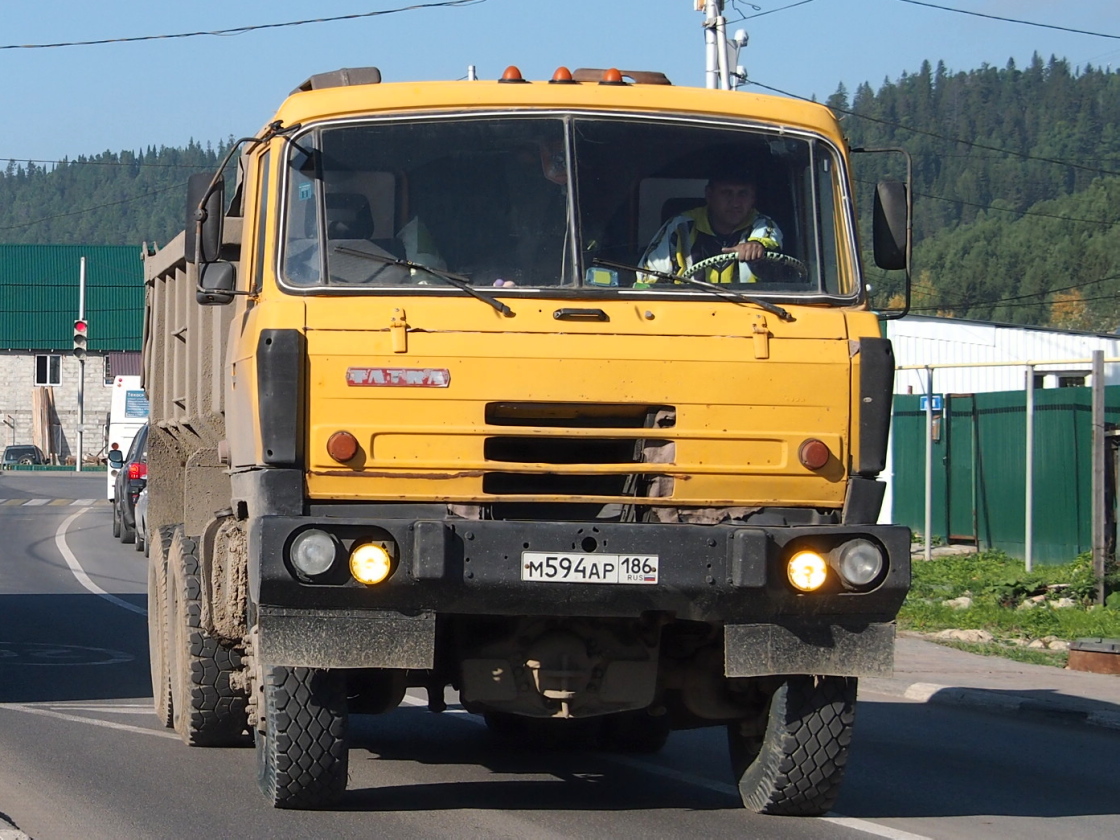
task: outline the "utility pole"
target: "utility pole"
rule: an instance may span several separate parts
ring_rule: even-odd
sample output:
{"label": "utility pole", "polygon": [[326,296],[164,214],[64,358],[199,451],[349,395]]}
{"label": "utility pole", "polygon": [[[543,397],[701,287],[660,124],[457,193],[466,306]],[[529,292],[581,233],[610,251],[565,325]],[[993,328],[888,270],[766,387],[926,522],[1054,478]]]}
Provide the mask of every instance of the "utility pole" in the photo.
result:
{"label": "utility pole", "polygon": [[738,30],[729,42],[726,31],[726,19],[723,14],[726,0],[695,0],[695,10],[704,12],[705,49],[706,61],[705,86],[710,89],[732,90],[747,79],[743,68],[737,64],[740,49],[749,41],[745,30]]}
{"label": "utility pole", "polygon": [[1105,405],[1104,352],[1095,349],[1092,353],[1091,412],[1092,436],[1091,440],[1092,464],[1091,474],[1092,488],[1092,548],[1094,573],[1097,578],[1097,603],[1103,606],[1105,599],[1106,522],[1105,501]]}
{"label": "utility pole", "polygon": [[77,387],[77,401],[78,413],[76,471],[81,472],[84,453],[84,372],[88,342],[88,325],[85,316],[86,258],[82,256],[80,260],[78,316],[74,323],[73,336],[73,353],[79,364],[79,375]]}

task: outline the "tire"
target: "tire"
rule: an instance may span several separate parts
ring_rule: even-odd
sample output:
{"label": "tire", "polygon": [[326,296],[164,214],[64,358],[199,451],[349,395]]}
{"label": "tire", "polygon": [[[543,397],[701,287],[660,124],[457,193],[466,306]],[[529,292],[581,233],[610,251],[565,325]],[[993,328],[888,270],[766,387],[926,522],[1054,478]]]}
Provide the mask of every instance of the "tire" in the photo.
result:
{"label": "tire", "polygon": [[150,555],[148,567],[148,619],[149,653],[154,712],[163,725],[169,728],[173,726],[171,685],[170,671],[168,665],[167,579],[167,559],[173,532],[169,527],[160,530],[156,551]]}
{"label": "tire", "polygon": [[[123,508],[121,508],[118,518],[119,522],[120,540],[123,544],[133,544],[136,538],[136,532],[134,527],[129,525],[125,519]],[[123,501],[116,503],[122,505]]]}
{"label": "tire", "polygon": [[145,552],[146,542],[147,544],[146,536],[138,525],[134,530],[135,532],[134,547],[137,552]]}
{"label": "tire", "polygon": [[837,798],[848,757],[854,719],[857,685],[856,678],[832,677],[789,676],[771,698],[765,732],[761,739],[743,734],[739,723],[728,725],[729,746],[732,768],[745,808],[758,813],[791,816],[819,816],[828,812]]}
{"label": "tire", "polygon": [[119,539],[121,535],[121,525],[118,506],[114,500],[112,515],[112,536]]}
{"label": "tire", "polygon": [[184,742],[191,746],[219,747],[248,745],[247,698],[244,693],[231,687],[230,676],[242,668],[241,656],[233,644],[208,635],[201,625],[201,587],[195,541],[183,535],[179,525],[174,532],[168,556],[168,658],[171,684],[174,727]]}
{"label": "tire", "polygon": [[260,713],[262,717],[256,733],[256,750],[259,788],[274,807],[289,809],[316,809],[328,807],[338,801],[345,791],[348,773],[348,717],[345,674],[341,671],[264,665]]}

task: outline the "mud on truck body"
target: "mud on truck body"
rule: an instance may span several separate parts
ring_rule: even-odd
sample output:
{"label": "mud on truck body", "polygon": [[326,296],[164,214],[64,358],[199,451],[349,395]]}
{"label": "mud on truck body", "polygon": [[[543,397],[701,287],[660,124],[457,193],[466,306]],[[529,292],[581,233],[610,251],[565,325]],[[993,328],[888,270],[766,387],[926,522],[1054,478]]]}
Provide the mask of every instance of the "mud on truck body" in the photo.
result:
{"label": "mud on truck body", "polygon": [[[908,530],[878,524],[893,375],[892,352],[866,299],[855,227],[848,151],[833,115],[821,106],[772,97],[671,87],[659,74],[579,72],[568,80],[389,84],[372,68],[316,75],[289,96],[271,123],[241,145],[236,186],[217,175],[191,179],[186,232],[146,258],[145,386],[151,399],[149,624],[156,713],[190,745],[256,744],[259,787],[276,807],[327,807],[346,789],[348,714],[391,711],[411,686],[427,689],[431,711],[443,711],[447,686],[495,731],[531,741],[579,731],[614,749],[658,750],[672,729],[726,726],[733,770],[747,808],[767,813],[822,814],[834,802],[848,753],[858,677],[891,672],[895,617],[909,585]],[[758,206],[783,229],[783,259],[753,265],[750,281],[718,285],[648,274],[637,263],[666,218],[701,203],[713,165],[729,159],[757,172]],[[901,184],[886,184],[876,243],[880,265],[903,267],[907,217]]]}

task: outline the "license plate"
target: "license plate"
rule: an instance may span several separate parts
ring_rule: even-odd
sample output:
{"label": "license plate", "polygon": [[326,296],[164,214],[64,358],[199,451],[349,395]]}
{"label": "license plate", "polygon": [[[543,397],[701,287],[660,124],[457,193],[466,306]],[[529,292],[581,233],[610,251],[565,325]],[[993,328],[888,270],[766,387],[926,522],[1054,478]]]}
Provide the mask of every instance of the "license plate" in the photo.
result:
{"label": "license plate", "polygon": [[522,552],[521,580],[539,582],[635,584],[658,584],[658,555],[594,554],[550,552]]}

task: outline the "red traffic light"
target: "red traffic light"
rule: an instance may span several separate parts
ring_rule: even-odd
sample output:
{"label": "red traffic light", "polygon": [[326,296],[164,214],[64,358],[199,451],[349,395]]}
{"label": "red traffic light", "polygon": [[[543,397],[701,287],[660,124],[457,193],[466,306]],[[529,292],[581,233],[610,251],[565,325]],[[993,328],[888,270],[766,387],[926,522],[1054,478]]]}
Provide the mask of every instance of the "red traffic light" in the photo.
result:
{"label": "red traffic light", "polygon": [[82,319],[74,320],[73,337],[73,348],[74,354],[80,361],[86,357],[88,339],[88,322]]}

